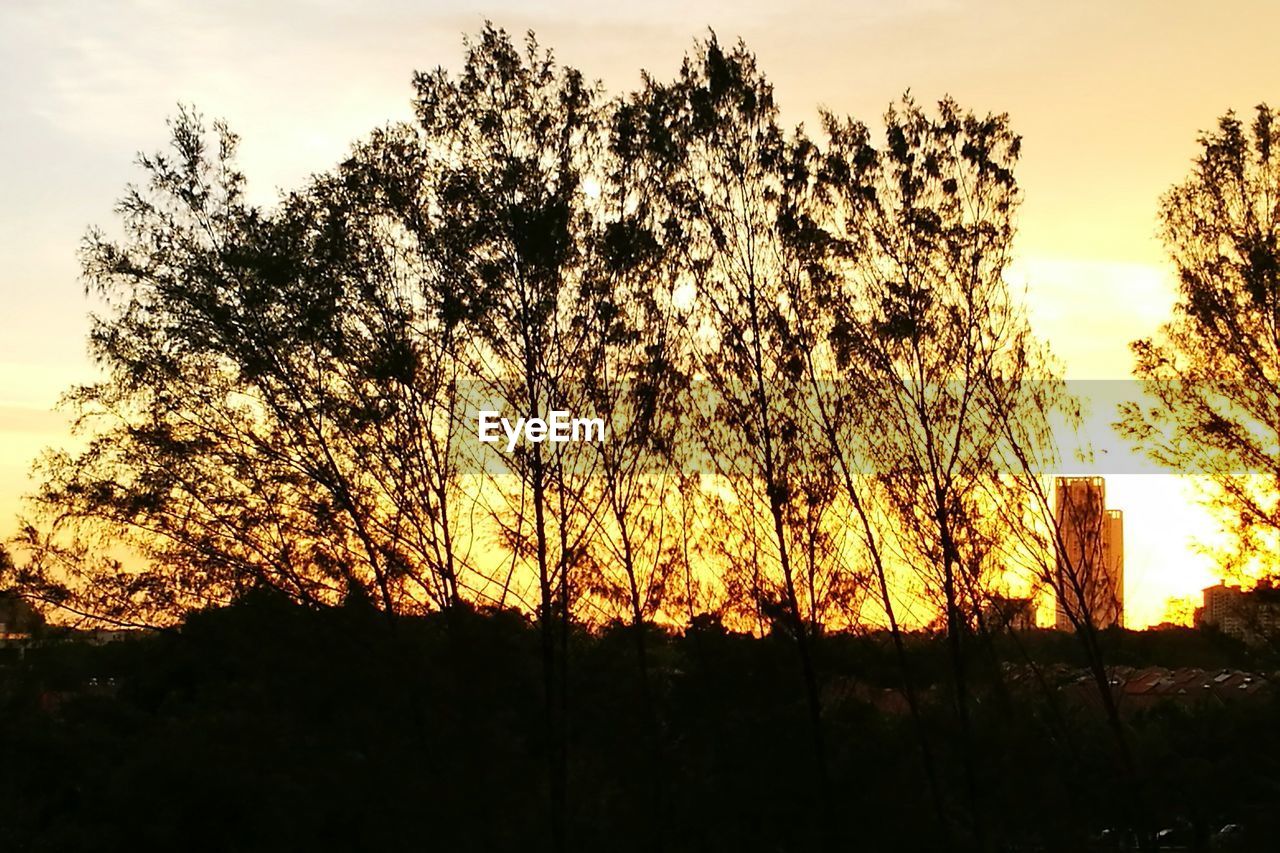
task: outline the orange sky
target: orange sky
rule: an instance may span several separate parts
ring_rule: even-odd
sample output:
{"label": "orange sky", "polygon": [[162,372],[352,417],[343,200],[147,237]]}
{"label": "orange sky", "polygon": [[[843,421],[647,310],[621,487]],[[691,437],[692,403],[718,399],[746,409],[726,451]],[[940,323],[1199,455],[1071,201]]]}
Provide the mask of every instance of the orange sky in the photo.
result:
{"label": "orange sky", "polygon": [[[86,304],[73,253],[87,224],[111,224],[111,206],[134,171],[133,154],[164,142],[164,119],[180,100],[227,119],[243,137],[242,162],[259,199],[337,161],[349,141],[381,122],[408,116],[409,76],[414,69],[459,63],[461,32],[476,30],[486,15],[514,32],[532,27],[560,57],[617,90],[637,82],[640,67],[669,76],[693,38],[712,25],[723,38],[744,36],[773,80],[787,121],[814,123],[818,104],[871,122],[908,86],[921,101],[949,93],[971,109],[1008,111],[1025,144],[1019,176],[1025,195],[1013,282],[1027,288],[1033,319],[1077,379],[1122,379],[1129,374],[1128,340],[1149,333],[1168,315],[1173,289],[1153,227],[1159,193],[1186,174],[1198,132],[1229,107],[1243,112],[1267,97],[1280,100],[1280,69],[1272,46],[1280,11],[1270,3],[1133,2],[751,2],[608,4],[584,0],[530,3],[414,2],[214,2],[175,4],[154,0],[99,4],[54,1],[0,6],[0,116],[0,438],[0,536],[10,531],[30,460],[42,446],[62,440],[63,420],[48,411],[64,387],[93,375],[83,355]],[[1213,578],[1211,564],[1192,550],[1193,540],[1214,532],[1177,477],[1150,474],[1113,475],[1106,482],[1110,504],[1125,511],[1128,624],[1160,622],[1168,597],[1194,595]],[[1098,436],[1124,452],[1105,432],[1110,412],[1095,412]]]}

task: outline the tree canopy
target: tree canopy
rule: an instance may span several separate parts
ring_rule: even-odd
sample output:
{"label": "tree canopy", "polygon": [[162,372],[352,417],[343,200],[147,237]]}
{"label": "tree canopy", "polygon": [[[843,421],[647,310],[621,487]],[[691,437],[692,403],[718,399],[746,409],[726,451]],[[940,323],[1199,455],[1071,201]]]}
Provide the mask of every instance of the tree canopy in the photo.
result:
{"label": "tree canopy", "polygon": [[1216,510],[1230,539],[1219,552],[1225,570],[1251,574],[1274,571],[1274,556],[1280,543],[1280,247],[1276,233],[1280,225],[1280,132],[1271,109],[1263,103],[1249,124],[1230,112],[1199,139],[1199,151],[1190,175],[1167,192],[1160,203],[1161,234],[1179,281],[1173,319],[1152,336],[1132,343],[1136,373],[1152,403],[1126,405],[1120,426],[1142,451],[1166,467],[1201,479],[1208,504]]}

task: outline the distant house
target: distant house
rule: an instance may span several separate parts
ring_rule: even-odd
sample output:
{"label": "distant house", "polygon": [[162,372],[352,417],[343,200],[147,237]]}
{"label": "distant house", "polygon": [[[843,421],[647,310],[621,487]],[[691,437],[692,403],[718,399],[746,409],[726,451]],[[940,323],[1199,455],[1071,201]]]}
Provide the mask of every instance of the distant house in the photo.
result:
{"label": "distant house", "polygon": [[1225,703],[1253,697],[1267,691],[1271,685],[1263,674],[1232,670],[1207,671],[1195,668],[1166,669],[1158,667],[1147,667],[1113,679],[1113,686],[1117,688],[1118,702],[1123,710],[1133,711],[1145,709],[1164,702],[1172,702],[1184,705],[1195,705],[1207,702]]}
{"label": "distant house", "polygon": [[[1227,669],[1209,670],[1187,667],[1183,668],[1112,666],[1105,668],[1106,681],[1116,708],[1127,717],[1165,704],[1191,708],[1267,700],[1275,695],[1276,682],[1264,673]],[[1011,692],[1037,696],[1047,689],[1054,691],[1068,706],[1098,709],[1102,700],[1092,671],[1061,663],[1039,665],[1005,662],[1001,668],[1001,680]],[[831,708],[853,703],[871,706],[882,713],[900,716],[910,713],[910,707],[902,688],[881,686],[846,676],[836,676],[825,682],[823,690],[823,706]],[[943,699],[942,684],[920,685],[918,696],[924,705]]]}
{"label": "distant house", "polygon": [[1238,586],[1219,584],[1203,589],[1203,605],[1195,611],[1195,626],[1214,628],[1228,635],[1249,643],[1260,643],[1280,634],[1280,589],[1265,580],[1253,589],[1245,590]]}
{"label": "distant house", "polygon": [[91,645],[101,645],[129,640],[146,633],[138,629],[98,628],[82,633],[82,638]]}
{"label": "distant house", "polygon": [[45,623],[42,615],[37,611],[24,599],[10,592],[0,592],[0,643],[26,641],[43,629]]}
{"label": "distant house", "polygon": [[[1269,695],[1273,684],[1263,673],[1224,669],[1215,671],[1196,668],[1168,668],[1153,666],[1139,668],[1116,666],[1107,668],[1107,676],[1113,698],[1119,710],[1126,715],[1146,710],[1162,704],[1172,704],[1190,708],[1205,704],[1227,704]],[[1096,683],[1088,672],[1078,671],[1062,681],[1059,689],[1070,701],[1082,705],[1096,705],[1099,700]]]}

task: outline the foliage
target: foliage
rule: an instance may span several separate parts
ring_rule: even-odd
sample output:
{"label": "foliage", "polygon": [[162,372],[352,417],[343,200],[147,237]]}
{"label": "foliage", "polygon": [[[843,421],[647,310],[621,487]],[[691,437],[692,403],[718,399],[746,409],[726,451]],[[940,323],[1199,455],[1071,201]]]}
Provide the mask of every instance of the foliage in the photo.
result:
{"label": "foliage", "polygon": [[1280,435],[1276,431],[1280,404],[1280,254],[1276,200],[1280,190],[1280,133],[1271,110],[1263,103],[1249,126],[1231,112],[1200,138],[1200,150],[1191,174],[1162,197],[1160,209],[1161,234],[1178,277],[1178,296],[1173,318],[1152,337],[1133,342],[1136,374],[1153,404],[1127,404],[1120,427],[1141,449],[1159,464],[1198,478],[1206,487],[1205,500],[1218,514],[1229,537],[1221,552],[1225,570],[1243,573],[1269,571],[1280,537]]}

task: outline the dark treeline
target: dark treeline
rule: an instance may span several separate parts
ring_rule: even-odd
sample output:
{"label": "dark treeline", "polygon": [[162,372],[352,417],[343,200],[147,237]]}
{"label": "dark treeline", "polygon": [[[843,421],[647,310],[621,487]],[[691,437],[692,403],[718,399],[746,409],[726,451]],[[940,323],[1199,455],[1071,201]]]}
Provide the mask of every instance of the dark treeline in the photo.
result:
{"label": "dark treeline", "polygon": [[[323,838],[371,824],[342,816],[385,805],[381,839],[446,839],[471,849],[538,848],[814,849],[853,845],[989,851],[1016,843],[1067,844],[1106,819],[1148,838],[1167,810],[1145,734],[1114,705],[1106,639],[1082,585],[1098,556],[1068,548],[1052,517],[1056,435],[1080,419],[1052,356],[1004,279],[1015,231],[1019,140],[1006,117],[904,98],[886,111],[879,128],[824,112],[819,133],[782,127],[772,87],[745,46],[700,40],[671,79],[646,74],[638,90],[613,98],[539,46],[488,25],[467,47],[461,72],[418,72],[413,83],[414,120],[372,130],[343,161],[265,207],[250,202],[231,130],[185,109],[172,121],[170,147],[139,159],[146,179],[125,191],[116,231],[91,230],[81,249],[85,284],[97,304],[89,345],[103,378],[67,395],[84,444],[42,458],[33,519],[1,567],[7,587],[52,610],[118,625],[182,627],[183,641],[149,640],[120,655],[158,655],[151,699],[142,659],[103,711],[144,729],[181,686],[162,683],[169,653],[217,698],[183,707],[174,724],[194,726],[183,748],[214,750],[198,732],[245,725],[245,744],[269,741],[264,726],[297,727],[270,747],[297,750],[274,763],[217,765],[237,782],[208,792],[212,802],[239,789],[265,810],[278,786]],[[1260,117],[1255,158],[1238,122],[1207,138],[1196,175],[1163,209],[1171,244],[1243,233],[1228,286],[1248,291],[1232,341],[1274,348],[1265,316],[1280,304],[1271,224],[1213,203],[1212,189],[1235,161],[1246,192],[1270,192],[1272,125]],[[1067,600],[1074,652],[1098,700],[1087,720],[1060,707],[1044,661],[991,618],[1010,591]],[[1138,345],[1140,375],[1159,384],[1162,351],[1210,361],[1221,347],[1191,347],[1198,323],[1221,324],[1211,263],[1175,249],[1187,292],[1162,340]],[[604,442],[479,444],[478,410],[531,419],[559,410],[607,422]],[[1198,410],[1170,396],[1164,410],[1128,411],[1127,429],[1163,462],[1178,463],[1143,427]],[[838,692],[847,679],[885,681],[904,702],[900,714],[881,715]],[[1259,465],[1254,432],[1218,427],[1197,433]],[[1254,554],[1270,528],[1251,480],[1247,549]],[[1015,656],[1040,692],[1005,683]],[[1256,411],[1268,367],[1241,394]],[[1032,793],[1063,810],[1029,812]],[[299,826],[262,810],[260,825]],[[227,632],[241,618],[254,646]],[[224,753],[192,756],[191,773]]]}
{"label": "dark treeline", "polygon": [[[34,648],[0,668],[0,738],[7,768],[0,786],[0,837],[6,849],[39,851],[256,850],[547,850],[539,632],[517,611],[402,618],[394,634],[367,600],[319,610],[259,592],[232,607],[193,615],[180,631],[99,647],[67,642]],[[827,826],[821,805],[794,775],[795,755],[807,751],[807,713],[791,640],[779,632],[758,639],[703,618],[684,632],[650,631],[650,708],[637,701],[631,636],[625,627],[571,634],[567,831],[575,850],[939,850],[942,836],[915,751],[917,734],[906,709],[878,708],[866,696],[898,684],[898,661],[887,634],[835,635],[819,646],[817,665],[828,674],[824,698],[835,821]],[[1091,709],[1022,684],[1003,702],[989,673],[974,678],[973,736],[983,756],[977,774],[989,811],[988,834],[1002,848],[1085,851],[1102,831],[1130,820],[1103,718]],[[1280,755],[1274,694],[1242,702],[1163,706],[1129,719],[1138,759],[1159,770],[1149,781],[1152,827],[1247,822],[1259,838],[1275,837],[1269,778]],[[923,723],[937,738],[943,793],[960,800],[964,792],[953,716],[942,699],[950,668],[946,643],[936,636],[912,632],[906,649],[921,682]],[[1137,663],[1259,666],[1248,651],[1212,634],[1168,632],[1105,635],[1108,649]],[[1067,634],[1022,635],[1046,667],[1061,663],[1077,677],[1085,661]],[[664,761],[652,763],[648,713],[660,716]],[[650,804],[655,771],[668,794],[660,814]],[[1016,665],[1020,652],[1004,643],[997,656]]]}

